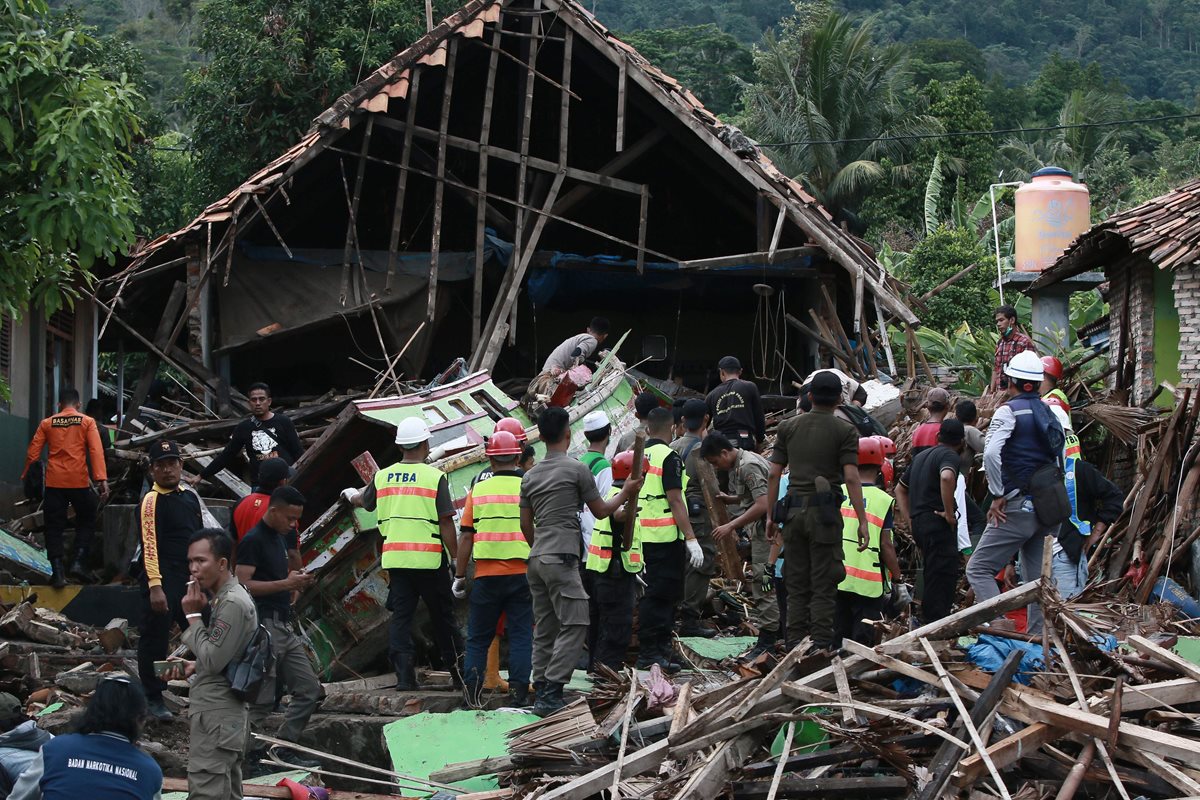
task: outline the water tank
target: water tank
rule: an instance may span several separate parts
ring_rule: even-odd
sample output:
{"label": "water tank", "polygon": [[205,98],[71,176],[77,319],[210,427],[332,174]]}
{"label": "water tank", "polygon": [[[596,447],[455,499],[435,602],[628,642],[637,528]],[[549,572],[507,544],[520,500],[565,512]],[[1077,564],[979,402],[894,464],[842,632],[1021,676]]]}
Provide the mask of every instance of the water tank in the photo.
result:
{"label": "water tank", "polygon": [[1052,265],[1063,253],[1075,238],[1090,227],[1090,200],[1087,186],[1074,181],[1069,171],[1056,167],[1045,167],[1033,173],[1029,182],[1021,185],[1015,192],[1015,270],[1027,272],[1040,272]]}

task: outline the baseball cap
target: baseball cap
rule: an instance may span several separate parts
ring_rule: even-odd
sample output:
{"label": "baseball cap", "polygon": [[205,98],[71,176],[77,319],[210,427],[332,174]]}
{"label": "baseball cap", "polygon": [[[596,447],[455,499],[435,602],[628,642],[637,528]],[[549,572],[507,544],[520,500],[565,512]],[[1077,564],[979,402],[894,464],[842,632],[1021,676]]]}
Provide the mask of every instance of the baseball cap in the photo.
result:
{"label": "baseball cap", "polygon": [[948,391],[942,387],[935,387],[930,389],[926,397],[926,404],[931,405],[937,403],[945,407],[949,407],[950,396]]}
{"label": "baseball cap", "polygon": [[842,382],[836,375],[831,372],[820,372],[814,375],[809,385],[811,393],[815,395],[840,395],[842,391]]}
{"label": "baseball cap", "polygon": [[939,430],[939,441],[949,444],[957,444],[963,441],[965,437],[965,429],[963,423],[956,418],[952,417],[942,421]]}
{"label": "baseball cap", "polygon": [[606,413],[601,410],[594,410],[585,416],[583,422],[583,432],[590,432],[599,431],[611,425],[610,421]]}
{"label": "baseball cap", "polygon": [[652,393],[648,391],[643,391],[635,397],[634,405],[635,413],[639,418],[643,418],[651,411],[660,405],[658,398]]}
{"label": "baseball cap", "polygon": [[740,371],[742,368],[740,360],[733,356],[726,356],[721,358],[718,364],[719,369],[728,372],[733,372]]}
{"label": "baseball cap", "polygon": [[682,415],[685,420],[701,421],[708,412],[706,401],[697,398],[687,399],[682,408]]}
{"label": "baseball cap", "polygon": [[278,486],[283,480],[291,478],[295,473],[294,469],[281,458],[276,457],[265,460],[259,465],[258,482],[259,486]]}
{"label": "baseball cap", "polygon": [[23,714],[25,707],[15,696],[9,693],[0,692],[0,719],[6,719]]}
{"label": "baseball cap", "polygon": [[182,458],[180,450],[176,442],[169,440],[162,440],[151,445],[149,449],[149,455],[151,463],[161,460],[174,458],[178,459]]}

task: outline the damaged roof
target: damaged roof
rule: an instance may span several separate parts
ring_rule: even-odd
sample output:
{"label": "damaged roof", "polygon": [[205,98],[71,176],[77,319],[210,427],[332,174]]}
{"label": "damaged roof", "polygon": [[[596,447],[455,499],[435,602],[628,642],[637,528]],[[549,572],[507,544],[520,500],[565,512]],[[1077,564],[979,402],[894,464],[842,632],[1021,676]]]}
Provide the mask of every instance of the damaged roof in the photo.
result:
{"label": "damaged roof", "polygon": [[[828,212],[796,180],[783,174],[751,139],[707,110],[691,91],[653,65],[634,48],[618,39],[575,0],[545,0],[543,7],[590,44],[677,119],[774,206],[856,280],[861,277],[889,314],[912,325],[920,322],[903,299],[904,285],[886,273],[863,242],[839,227]],[[264,195],[292,177],[330,141],[352,125],[351,115],[356,111],[387,112],[390,99],[406,97],[415,65],[444,66],[447,60],[447,43],[454,37],[478,39],[484,35],[486,25],[499,21],[504,4],[495,0],[470,0],[415,43],[379,67],[315,118],[312,128],[299,142],[206,209],[186,226],[134,249],[129,266],[109,280],[121,281],[142,270],[168,267],[163,251],[189,237],[200,237],[202,230],[214,223],[229,223],[224,236],[236,235],[238,217],[244,213],[257,216]],[[225,239],[215,240],[209,228],[210,244],[225,245]]]}
{"label": "damaged roof", "polygon": [[1162,269],[1176,269],[1197,264],[1200,260],[1200,226],[1196,221],[1200,214],[1200,178],[1183,185],[1145,203],[1113,215],[1080,235],[1057,261],[1029,286],[1032,291],[1088,271],[1102,269],[1119,259],[1131,256],[1144,257]]}

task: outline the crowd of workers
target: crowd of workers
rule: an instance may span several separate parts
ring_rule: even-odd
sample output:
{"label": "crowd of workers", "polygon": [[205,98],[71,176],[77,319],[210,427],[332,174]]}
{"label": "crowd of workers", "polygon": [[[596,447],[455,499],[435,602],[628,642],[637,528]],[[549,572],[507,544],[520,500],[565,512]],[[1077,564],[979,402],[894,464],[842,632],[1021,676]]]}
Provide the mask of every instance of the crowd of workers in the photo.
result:
{"label": "crowd of workers", "polygon": [[[1044,536],[1055,537],[1054,578],[1067,598],[1087,584],[1087,547],[1121,512],[1122,493],[1082,459],[1066,396],[1057,386],[1063,366],[1014,339],[1015,310],[998,308],[997,390],[1005,394],[982,437],[973,402],[960,402],[951,413],[949,393],[936,387],[926,395],[927,419],[914,431],[909,464],[894,465],[895,444],[883,435],[865,435],[859,422],[866,391],[837,370],[818,370],[801,389],[798,413],[782,421],[768,457],[759,454],[766,436],[761,400],[732,355],[720,360],[721,383],[707,396],[668,409],[650,392],[639,393],[633,407],[644,437],[630,435],[611,448],[613,426],[604,411],[593,411],[581,423],[588,450],[574,459],[569,411],[549,405],[535,422],[546,454],[534,464],[529,432],[515,418],[500,419],[485,445],[487,466],[470,489],[458,522],[446,475],[429,463],[431,431],[422,419],[406,418],[395,428],[402,459],[378,471],[366,488],[343,490],[346,503],[375,511],[389,583],[389,655],[400,691],[417,689],[414,614],[421,600],[427,607],[440,660],[470,701],[498,682],[498,636],[508,636],[508,701],[544,716],[564,707],[564,690],[577,668],[619,670],[626,665],[637,619],[636,668],[680,671],[675,636],[715,636],[705,617],[720,544],[742,541],[741,576],[750,624],[759,636],[747,658],[806,642],[811,653],[833,655],[845,639],[874,643],[874,622],[912,602],[890,533],[898,519],[907,520],[922,561],[921,622],[931,622],[952,613],[963,564],[975,603],[995,597],[1015,561],[1024,581],[1041,576]],[[249,740],[286,687],[292,696],[277,737],[295,743],[319,700],[320,686],[290,617],[295,595],[314,579],[301,568],[296,528],[306,500],[292,485],[287,428],[270,410],[270,389],[258,384],[252,418],[239,427],[227,453],[247,450],[257,488],[233,510],[232,532],[202,527],[199,498],[183,482],[181,453],[173,441],[159,440],[149,448],[151,486],[141,502],[139,563],[145,601],[138,655],[142,702],[150,718],[170,719],[162,698],[166,678],[191,678],[189,785],[193,797],[240,797],[240,768]],[[78,396],[64,391],[62,411],[41,424],[29,460],[48,442],[53,470],[47,474],[47,543],[58,574],[64,553],[58,508],[76,504],[77,546],[86,555],[91,522],[84,491],[90,475],[105,488],[96,427],[78,412]],[[277,665],[250,697],[235,690],[229,673],[265,630]],[[594,320],[587,333],[563,343],[560,369],[595,352],[608,328]],[[77,748],[112,748],[136,738],[136,729],[93,723]],[[44,787],[72,764],[67,743],[43,748],[35,778]],[[721,478],[716,500],[729,509],[729,522],[714,526],[703,488],[709,467]],[[981,458],[991,499],[983,513],[966,490],[966,477]],[[178,624],[194,661],[166,659],[171,624]],[[465,640],[454,617],[454,599],[469,600]],[[282,749],[280,758],[299,767],[312,763],[296,750]],[[1042,622],[1036,604],[1028,608],[1028,629],[1036,632]]]}

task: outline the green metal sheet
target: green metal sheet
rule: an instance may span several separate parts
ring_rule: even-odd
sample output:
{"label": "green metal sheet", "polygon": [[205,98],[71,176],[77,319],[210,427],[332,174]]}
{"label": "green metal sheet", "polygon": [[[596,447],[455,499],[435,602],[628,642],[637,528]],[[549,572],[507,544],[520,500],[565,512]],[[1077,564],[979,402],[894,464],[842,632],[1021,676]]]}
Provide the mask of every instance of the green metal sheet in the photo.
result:
{"label": "green metal sheet", "polygon": [[701,637],[681,637],[679,641],[698,656],[704,658],[717,661],[738,656],[753,647],[757,640],[755,637],[735,637],[706,639]]}
{"label": "green metal sheet", "polygon": [[1173,649],[1176,654],[1188,661],[1199,666],[1200,666],[1200,637],[1180,637]]}
{"label": "green metal sheet", "polygon": [[14,536],[0,529],[0,560],[5,560],[19,565],[44,576],[50,576],[52,572],[50,564],[45,552]]}
{"label": "green metal sheet", "polygon": [[[392,768],[402,774],[422,778],[453,763],[507,755],[507,732],[538,720],[533,714],[521,711],[484,711],[463,710],[446,713],[423,712],[388,724],[383,729],[384,740],[392,760]],[[483,791],[499,788],[495,775],[485,775],[452,784],[467,791]],[[405,789],[404,795],[413,795],[412,790]]]}

